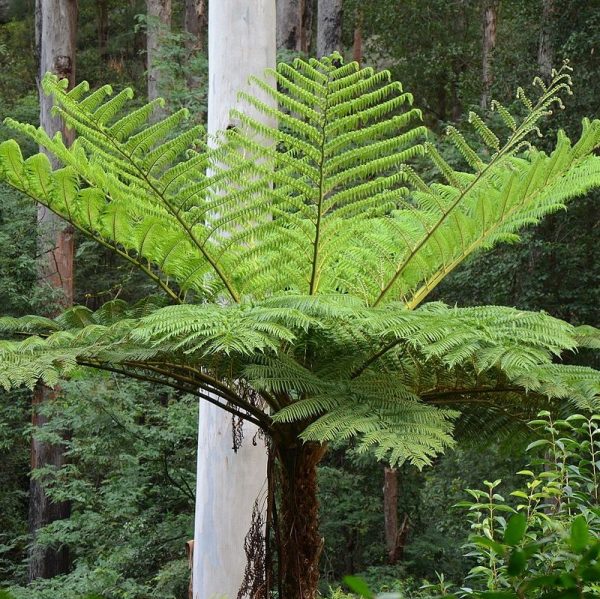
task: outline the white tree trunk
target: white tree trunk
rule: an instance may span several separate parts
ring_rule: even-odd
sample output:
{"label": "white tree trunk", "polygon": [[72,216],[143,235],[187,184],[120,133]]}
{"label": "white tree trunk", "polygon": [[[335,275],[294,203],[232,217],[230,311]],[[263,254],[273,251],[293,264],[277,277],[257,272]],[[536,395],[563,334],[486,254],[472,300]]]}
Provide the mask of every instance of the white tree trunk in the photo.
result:
{"label": "white tree trunk", "polygon": [[[237,454],[232,450],[232,416],[209,403],[201,403],[199,417],[198,455],[193,573],[193,599],[236,599],[246,568],[244,541],[251,524],[254,503],[258,499],[266,500],[267,486],[267,451],[261,438],[254,446],[252,440],[257,431],[256,426],[244,423],[244,440]],[[256,0],[251,3],[241,0],[212,0],[209,5],[209,29],[208,42],[209,64],[208,135],[236,124],[229,121],[229,110],[240,106],[236,93],[245,88],[272,104],[271,100],[248,84],[248,76],[253,75],[262,76],[265,68],[275,66],[275,0]]]}
{"label": "white tree trunk", "polygon": [[330,55],[335,51],[341,52],[342,20],[342,0],[318,0],[317,35],[317,58]]}

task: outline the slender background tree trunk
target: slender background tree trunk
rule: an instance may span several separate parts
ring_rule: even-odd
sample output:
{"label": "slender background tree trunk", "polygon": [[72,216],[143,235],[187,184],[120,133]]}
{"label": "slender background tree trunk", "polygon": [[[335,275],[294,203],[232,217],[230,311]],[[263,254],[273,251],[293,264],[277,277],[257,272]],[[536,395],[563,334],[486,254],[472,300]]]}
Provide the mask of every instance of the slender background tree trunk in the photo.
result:
{"label": "slender background tree trunk", "polygon": [[388,556],[388,563],[394,564],[403,559],[407,536],[409,528],[408,523],[408,514],[404,515],[401,523],[399,523],[398,512],[398,488],[399,472],[397,468],[384,467],[383,505],[384,509],[384,523],[386,547]]}
{"label": "slender background tree trunk", "polygon": [[355,20],[354,32],[353,37],[353,60],[357,62],[360,66],[362,64],[363,56],[363,13],[360,7],[356,9]]}
{"label": "slender background tree trunk", "polygon": [[487,2],[483,12],[483,38],[482,61],[482,92],[480,105],[482,109],[487,109],[489,105],[490,99],[491,87],[493,83],[493,69],[492,62],[493,54],[496,44],[497,18],[497,13],[498,5],[496,1],[492,0]]}
{"label": "slender background tree trunk", "polygon": [[317,58],[329,55],[335,51],[341,51],[342,17],[342,0],[318,0],[317,40]]}
{"label": "slender background tree trunk", "polygon": [[97,12],[97,25],[98,45],[99,53],[102,58],[106,58],[108,38],[108,0],[97,0],[96,6]]}
{"label": "slender background tree trunk", "polygon": [[277,48],[300,52],[308,53],[310,48],[312,35],[312,22],[313,4],[312,0],[276,0],[277,38]]}
{"label": "slender background tree trunk", "polygon": [[[36,39],[40,65],[39,78],[49,71],[69,80],[69,86],[73,86],[75,78],[75,66],[77,19],[77,0],[36,0]],[[71,306],[73,302],[73,229],[44,207],[38,206],[38,219],[40,256],[38,269],[40,283],[58,294],[56,310]],[[42,526],[59,519],[68,518],[70,511],[68,503],[52,503],[44,491],[44,480],[30,480],[29,513],[29,526],[32,537],[28,575],[30,581],[39,578],[47,578],[69,571],[68,547],[46,548],[36,544],[37,533]],[[31,446],[31,469],[51,466],[59,469],[64,463],[64,447],[40,441],[34,437]],[[44,94],[40,86],[39,90],[40,108],[40,123],[50,136],[61,131],[66,144],[71,144],[73,137],[72,131],[67,130],[62,119],[51,114],[52,98]],[[32,425],[41,427],[46,421],[39,408],[53,397],[53,390],[39,383],[34,392],[32,410]],[[57,161],[49,155],[54,168],[58,167]]]}
{"label": "slender background tree trunk", "polygon": [[203,50],[205,41],[204,39],[205,29],[207,22],[206,0],[185,0],[184,19],[184,30],[189,34],[186,40],[186,45],[189,50],[194,49]]}
{"label": "slender background tree trunk", "polygon": [[551,73],[554,63],[554,52],[551,38],[554,12],[555,8],[554,4],[554,0],[543,0],[543,8],[538,51],[538,65],[542,76],[547,80],[551,80]]}
{"label": "slender background tree trunk", "polygon": [[[171,0],[147,0],[147,90],[148,100],[150,101],[161,96],[162,91],[164,88],[164,72],[160,69],[158,64],[159,60],[160,47],[165,34],[170,31],[172,12]],[[155,122],[164,116],[164,111],[160,110],[156,110],[152,117]]]}
{"label": "slender background tree trunk", "polygon": [[[253,511],[256,500],[265,507],[267,496],[267,452],[264,442],[259,438],[253,443],[257,428],[244,422],[244,439],[237,453],[232,450],[232,420],[230,415],[211,404],[201,403],[199,417],[198,457],[193,578],[194,599],[209,599],[213,597],[236,599],[243,580],[247,561],[244,549],[244,540],[251,527]],[[212,0],[209,6],[209,33],[208,38],[209,70],[208,135],[238,124],[230,121],[229,110],[240,106],[237,94],[242,88],[247,90],[274,106],[273,100],[247,82],[250,75],[263,76],[265,67],[275,67],[276,34],[275,0],[257,0],[251,3],[241,0]]]}

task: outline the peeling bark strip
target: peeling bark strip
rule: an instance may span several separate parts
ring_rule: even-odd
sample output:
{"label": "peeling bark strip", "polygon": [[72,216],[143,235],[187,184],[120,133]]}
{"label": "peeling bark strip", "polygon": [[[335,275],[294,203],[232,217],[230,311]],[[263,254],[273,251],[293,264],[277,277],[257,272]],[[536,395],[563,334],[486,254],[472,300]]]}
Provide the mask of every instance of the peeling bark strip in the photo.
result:
{"label": "peeling bark strip", "polygon": [[[77,0],[37,0],[35,8],[37,50],[39,59],[39,81],[48,70],[69,81],[69,87],[74,86],[77,19],[78,14]],[[44,207],[38,206],[38,240],[40,248],[40,258],[38,264],[38,282],[60,293],[53,311],[46,315],[53,316],[62,309],[71,306],[73,302],[73,268],[74,240],[73,229]],[[28,568],[28,579],[47,578],[68,572],[70,565],[68,547],[42,547],[36,544],[37,533],[41,527],[56,520],[67,518],[71,512],[68,502],[53,503],[46,494],[43,481],[31,478],[29,494],[29,529],[32,539]],[[31,448],[31,469],[51,466],[59,469],[64,463],[64,447],[60,445],[51,445],[32,437]],[[39,88],[40,110],[40,124],[50,136],[60,131],[67,146],[73,141],[73,132],[67,129],[61,118],[51,114],[52,99]],[[46,402],[52,401],[56,392],[41,384],[37,384],[32,400],[32,424],[37,428],[47,422],[38,409]],[[49,154],[53,167],[58,168],[58,162]]]}
{"label": "peeling bark strip", "polygon": [[335,51],[341,52],[342,18],[342,0],[318,0],[318,15],[317,38],[317,58],[330,55]]}
{"label": "peeling bark strip", "polygon": [[492,0],[485,6],[483,14],[483,39],[482,62],[482,85],[481,108],[487,110],[490,100],[490,95],[493,78],[492,60],[493,54],[496,44],[497,18],[497,2]]}

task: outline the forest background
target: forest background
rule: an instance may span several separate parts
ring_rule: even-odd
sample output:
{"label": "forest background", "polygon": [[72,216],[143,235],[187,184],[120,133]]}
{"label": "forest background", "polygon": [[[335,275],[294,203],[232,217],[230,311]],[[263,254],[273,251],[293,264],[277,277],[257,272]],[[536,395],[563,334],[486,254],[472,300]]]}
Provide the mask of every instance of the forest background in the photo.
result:
{"label": "forest background", "polygon": [[[40,429],[31,427],[31,399],[28,391],[0,395],[0,586],[12,586],[18,596],[40,599],[59,596],[67,599],[101,591],[104,598],[186,598],[189,573],[184,542],[193,536],[197,399],[111,375],[87,373],[62,384],[59,396],[45,407],[49,423]],[[550,146],[559,127],[575,138],[582,116],[599,117],[600,0],[343,0],[339,48],[346,57],[389,70],[414,94],[428,124],[442,137],[446,124],[462,121],[472,108],[487,110],[490,95],[510,106],[516,88],[568,58],[574,70],[574,96],[569,98],[568,110],[551,117],[545,136]],[[459,439],[458,447],[421,473],[408,466],[393,470],[340,444],[320,469],[321,528],[325,543],[321,566],[324,589],[337,583],[344,574],[361,572],[374,588],[419,585],[421,578],[433,579],[437,571],[459,581],[472,564],[462,557],[469,525],[451,506],[464,497],[464,487],[477,487],[484,478],[501,480],[509,487],[511,474],[521,467],[528,434],[508,426],[482,445],[469,438]],[[459,305],[498,304],[545,311],[574,324],[600,325],[599,192],[525,233],[522,245],[500,247],[460,268],[440,288],[435,297]],[[153,65],[169,110],[187,106],[198,123],[205,121],[207,92],[206,7],[202,0],[172,0],[169,17],[161,26],[147,17],[147,2],[132,0],[79,0],[76,78],[96,85],[111,81],[117,89],[133,86],[141,104],[148,91],[146,27],[160,27],[159,45]],[[35,313],[60,300],[57,293],[37,284],[36,209],[3,185],[0,189],[0,302],[6,315]],[[33,0],[0,2],[0,114],[35,124],[39,117]],[[76,239],[75,302],[95,309],[109,299],[137,300],[151,291],[130,267],[88,241]],[[70,503],[70,516],[38,531],[36,544],[69,547],[70,573],[58,577],[29,581],[27,561],[30,549],[29,502],[30,476],[46,478],[51,498]],[[317,53],[317,1],[277,3],[304,8],[297,28],[278,32],[280,60]],[[67,464],[58,471],[30,470],[31,437],[55,442],[67,431]],[[452,163],[454,150],[448,147],[445,158]],[[591,356],[579,355],[579,362],[590,364]],[[13,136],[0,127],[1,140]]]}

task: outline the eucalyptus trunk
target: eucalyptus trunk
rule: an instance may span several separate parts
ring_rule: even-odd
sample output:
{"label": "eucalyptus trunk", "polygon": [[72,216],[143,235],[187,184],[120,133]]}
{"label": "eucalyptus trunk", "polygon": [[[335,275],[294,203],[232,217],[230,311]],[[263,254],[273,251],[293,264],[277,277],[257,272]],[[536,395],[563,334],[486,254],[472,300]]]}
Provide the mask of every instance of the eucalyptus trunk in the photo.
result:
{"label": "eucalyptus trunk", "polygon": [[489,106],[491,89],[493,82],[493,73],[492,62],[493,54],[496,44],[497,20],[497,12],[498,8],[496,0],[491,0],[484,6],[483,17],[483,38],[482,61],[482,83],[481,108],[486,110]]}
{"label": "eucalyptus trunk", "polygon": [[357,8],[355,18],[355,23],[353,37],[353,60],[361,66],[363,59],[363,13],[361,8]]}
{"label": "eucalyptus trunk", "polygon": [[207,21],[206,0],[185,0],[184,17],[184,29],[188,36],[185,41],[187,48],[190,50],[194,49],[199,50],[203,50],[205,41],[205,29]]}
{"label": "eucalyptus trunk", "polygon": [[341,52],[342,18],[342,0],[318,0],[317,37],[317,54],[318,58],[332,54],[335,51]]}
{"label": "eucalyptus trunk", "polygon": [[[147,45],[146,49],[147,57],[147,92],[148,100],[152,100],[161,96],[165,89],[164,76],[165,70],[160,68],[160,50],[161,46],[164,42],[165,34],[170,31],[171,23],[172,9],[171,0],[147,0],[147,26],[146,37]],[[155,110],[153,120],[158,120],[165,115],[163,110]]]}
{"label": "eucalyptus trunk", "polygon": [[542,20],[540,32],[540,36],[538,50],[538,66],[543,77],[547,80],[551,80],[551,74],[554,62],[554,54],[552,40],[552,29],[555,6],[555,0],[543,0],[542,9]]}
{"label": "eucalyptus trunk", "polygon": [[[247,557],[244,547],[245,538],[252,527],[255,503],[263,512],[267,502],[267,451],[264,441],[257,437],[258,429],[250,423],[243,424],[243,439],[237,453],[233,448],[231,415],[206,401],[200,405],[193,575],[193,595],[195,599],[209,599],[213,597],[236,599],[245,577]],[[213,0],[209,6],[208,47],[209,62],[208,135],[238,124],[230,120],[229,112],[233,107],[248,109],[239,102],[238,92],[244,88],[275,107],[272,99],[247,81],[251,75],[262,77],[266,67],[275,68],[276,40],[275,0],[256,0],[251,7],[243,0]],[[261,542],[264,543],[264,529]]]}
{"label": "eucalyptus trunk", "polygon": [[[39,58],[39,79],[47,72],[52,72],[62,79],[67,79],[71,88],[74,84],[77,22],[77,0],[37,0],[35,9],[36,25],[36,42]],[[38,283],[57,296],[53,309],[48,311],[47,316],[55,316],[57,312],[73,304],[73,257],[74,241],[73,228],[43,206],[38,205],[38,240],[39,246]],[[29,581],[39,578],[49,578],[68,571],[70,564],[68,547],[46,547],[38,545],[36,541],[39,529],[51,522],[69,517],[71,507],[65,502],[55,503],[47,496],[44,480],[31,478],[29,494],[29,528],[32,539],[28,568]],[[64,446],[60,444],[50,444],[33,437],[31,444],[31,470],[51,466],[59,469],[64,463]],[[52,99],[39,88],[40,109],[40,124],[50,136],[60,131],[67,146],[74,140],[72,130],[67,129],[61,117],[51,115]],[[32,400],[32,424],[38,428],[47,422],[42,413],[44,404],[52,400],[55,392],[41,383],[36,386]],[[59,167],[57,161],[49,155],[55,169]]]}
{"label": "eucalyptus trunk", "polygon": [[312,0],[276,0],[277,44],[277,48],[298,52],[308,53],[311,44],[312,24]]}

